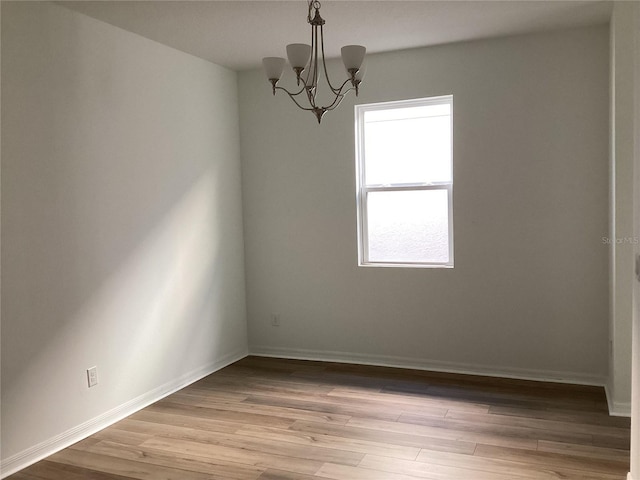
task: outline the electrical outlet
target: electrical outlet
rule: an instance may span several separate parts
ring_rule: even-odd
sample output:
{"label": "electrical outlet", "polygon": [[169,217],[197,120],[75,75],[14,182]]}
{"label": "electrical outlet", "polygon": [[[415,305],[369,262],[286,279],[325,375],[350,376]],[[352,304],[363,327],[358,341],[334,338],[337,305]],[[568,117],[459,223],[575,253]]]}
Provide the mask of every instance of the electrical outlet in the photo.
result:
{"label": "electrical outlet", "polygon": [[88,369],[87,370],[87,375],[88,387],[90,388],[97,385],[98,384],[97,367],[95,366]]}
{"label": "electrical outlet", "polygon": [[279,327],[280,325],[280,315],[275,313],[272,313],[271,316],[271,325],[275,327]]}

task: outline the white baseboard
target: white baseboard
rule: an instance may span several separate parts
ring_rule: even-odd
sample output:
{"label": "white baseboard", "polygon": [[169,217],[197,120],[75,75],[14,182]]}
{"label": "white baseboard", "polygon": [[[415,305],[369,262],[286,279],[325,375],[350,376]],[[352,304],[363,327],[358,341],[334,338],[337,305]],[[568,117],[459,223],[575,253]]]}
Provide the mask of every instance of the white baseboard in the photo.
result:
{"label": "white baseboard", "polygon": [[614,401],[607,384],[605,384],[604,387],[608,406],[609,414],[612,416],[631,417],[631,402],[618,402]]}
{"label": "white baseboard", "polygon": [[634,480],[630,471],[627,476],[627,480]]}
{"label": "white baseboard", "polygon": [[305,360],[328,361],[340,363],[349,363],[432,371],[438,372],[466,374],[515,379],[597,386],[604,386],[606,380],[605,376],[589,375],[573,372],[548,371],[470,364],[404,357],[328,351],[265,347],[267,346],[249,346],[250,355]]}
{"label": "white baseboard", "polygon": [[4,478],[77,442],[99,431],[202,378],[231,364],[247,356],[247,351],[243,350],[229,354],[209,364],[187,373],[100,415],[60,434],[3,460],[0,465],[0,478]]}

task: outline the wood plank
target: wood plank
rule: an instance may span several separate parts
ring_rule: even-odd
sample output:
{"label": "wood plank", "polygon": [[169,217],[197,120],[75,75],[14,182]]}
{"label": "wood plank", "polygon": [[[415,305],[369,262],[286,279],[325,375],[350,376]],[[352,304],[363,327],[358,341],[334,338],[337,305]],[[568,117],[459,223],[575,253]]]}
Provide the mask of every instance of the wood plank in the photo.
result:
{"label": "wood plank", "polygon": [[[49,457],[50,461],[103,472],[141,480],[224,480],[224,477],[218,477],[195,471],[184,470],[162,465],[163,466],[131,460],[126,458],[103,455],[90,452],[75,450],[69,447]],[[66,477],[60,477],[61,480]]]}
{"label": "wood plank", "polygon": [[[469,420],[457,420],[451,417],[441,419],[413,414],[402,414],[397,422],[443,429],[449,431],[466,432],[477,435],[484,435],[506,439],[523,440],[535,440],[568,441],[572,443],[591,444],[592,436],[587,433],[578,433],[568,430],[564,432],[553,430],[546,430],[529,426],[512,425],[507,417],[507,422],[500,422],[490,415],[464,416]],[[496,444],[494,441],[483,443]],[[477,438],[478,443],[483,441]]]}
{"label": "wood plank", "polygon": [[630,418],[610,416],[608,413],[598,411],[590,412],[576,412],[572,410],[563,409],[557,406],[549,406],[544,409],[491,406],[488,413],[499,415],[554,421],[587,425],[597,425],[617,427],[625,429],[630,429]]}
{"label": "wood plank", "polygon": [[630,436],[626,437],[615,436],[594,434],[593,437],[593,445],[601,447],[619,449],[630,450]]}
{"label": "wood plank", "polygon": [[387,405],[396,405],[399,409],[401,406],[404,411],[411,412],[424,408],[440,408],[450,410],[466,412],[485,413],[489,412],[490,406],[486,404],[472,403],[454,399],[448,399],[436,398],[425,395],[416,396],[411,394],[410,396],[389,392],[364,392],[346,388],[334,388],[328,394],[329,397],[342,400],[364,402],[376,402],[383,403]]}
{"label": "wood plank", "polygon": [[[440,480],[461,479],[486,480],[514,480],[529,479],[532,477],[522,476],[515,467],[510,473],[503,473],[498,471],[488,472],[470,468],[463,468],[456,466],[439,465],[434,463],[429,463],[391,459],[387,457],[381,457],[370,455],[366,455],[359,467],[372,470],[400,474],[409,475],[423,479]],[[547,480],[547,478],[541,477],[540,480]]]}
{"label": "wood plank", "polygon": [[537,440],[529,438],[520,438],[513,436],[501,436],[499,432],[493,433],[487,433],[471,431],[468,429],[445,428],[407,423],[391,422],[376,420],[353,418],[346,424],[348,426],[405,434],[411,434],[424,436],[436,439],[455,440],[453,441],[462,440],[473,443],[484,443],[489,445],[504,446],[516,446],[533,450],[537,450]]}
{"label": "wood plank", "polygon": [[345,437],[346,438],[378,442],[385,442],[397,445],[463,453],[473,453],[477,444],[461,439],[453,439],[439,438],[405,432],[397,432],[381,429],[373,429],[345,426],[321,424],[310,422],[296,422],[290,429],[313,434],[325,434]]}
{"label": "wood plank", "polygon": [[375,454],[383,456],[413,460],[416,458],[420,451],[419,447],[397,445],[390,443],[363,440],[347,437],[315,433],[310,433],[289,429],[285,430],[268,427],[252,426],[247,426],[237,431],[238,434],[246,435],[269,440],[277,444],[285,442],[294,443],[311,447],[337,448],[346,451],[356,452],[364,454]]}
{"label": "wood plank", "polygon": [[280,416],[256,414],[240,412],[236,412],[213,408],[192,406],[174,403],[168,399],[156,403],[148,407],[147,410],[153,412],[174,414],[177,415],[217,420],[227,422],[233,422],[241,424],[261,425],[285,428],[293,424],[297,419]]}
{"label": "wood plank", "polygon": [[[230,375],[223,371],[220,375],[213,377],[206,377],[198,382],[187,388],[207,389],[222,392],[242,394],[246,391],[253,393],[257,391],[290,393],[294,393],[298,392],[316,394],[325,394],[334,388],[333,386],[320,381],[316,381],[312,378],[302,379],[292,379],[288,377],[283,378],[273,375],[266,377]],[[242,386],[250,388],[250,390],[244,390]]]}
{"label": "wood plank", "polygon": [[609,459],[619,461],[628,466],[630,459],[630,453],[628,450],[599,447],[591,445],[579,445],[561,442],[541,441],[538,442],[538,451],[572,456],[592,458]]}
{"label": "wood plank", "polygon": [[124,445],[108,441],[103,441],[79,452],[92,453],[108,457],[112,457],[116,460],[124,459],[148,465],[155,469],[166,467],[205,474],[214,479],[239,480],[254,480],[264,471],[262,469],[226,461],[220,459],[195,455],[188,452],[183,452],[179,454],[169,453],[142,445],[138,446]]}
{"label": "wood plank", "polygon": [[250,450],[190,441],[157,437],[142,444],[141,446],[173,453],[177,455],[185,453],[202,457],[220,460],[258,467],[265,470],[271,468],[306,474],[314,474],[323,463],[319,461],[291,457],[284,455],[266,454],[261,452]]}
{"label": "wood plank", "polygon": [[326,363],[326,372],[348,373],[363,376],[373,377],[396,384],[409,381],[425,384],[442,385],[471,386],[477,390],[499,390],[517,392],[527,392],[528,396],[536,395],[557,398],[571,398],[577,395],[584,397],[588,396],[599,401],[606,401],[602,387],[598,387],[586,385],[578,385],[507,378],[491,377],[476,375],[450,373],[389,367],[370,366],[353,364],[332,364]]}
{"label": "wood plank", "polygon": [[247,368],[253,368],[259,370],[267,370],[276,371],[284,373],[289,373],[305,371],[310,372],[323,372],[335,364],[331,362],[325,362],[309,360],[286,359],[273,357],[263,357],[249,356],[230,366],[230,371],[235,366]]}
{"label": "wood plank", "polygon": [[172,413],[151,411],[153,410],[147,408],[135,413],[127,418],[128,419],[160,424],[186,427],[219,432],[228,432],[233,433],[244,425],[241,423],[221,420],[217,420],[189,415],[183,415]]}
{"label": "wood plank", "polygon": [[[218,446],[224,446],[254,451],[268,454],[283,455],[294,458],[298,458],[349,465],[357,465],[365,454],[338,448],[335,444],[323,446],[315,444],[312,449],[297,443],[288,442],[284,443],[274,442],[272,438],[267,438],[260,436],[215,432],[156,424],[153,433],[155,438],[183,440]],[[150,431],[147,423],[130,420],[122,422],[121,428],[125,428],[135,432],[139,430]],[[145,445],[149,445],[148,441]]]}
{"label": "wood plank", "polygon": [[68,480],[132,480],[132,477],[112,474],[91,469],[83,468],[72,465],[63,464],[47,460],[43,460],[22,471],[10,477],[11,479],[20,480],[57,480],[61,479]]}
{"label": "wood plank", "polygon": [[[400,401],[404,397],[382,396],[378,394],[368,395],[359,393],[352,396],[335,394],[337,390],[333,389],[325,395],[310,395],[304,392],[288,393],[277,395],[266,395],[262,392],[258,395],[251,395],[244,401],[249,403],[272,404],[279,404],[284,401],[290,401],[292,406],[305,404],[307,408],[313,408],[320,411],[324,411],[328,408],[343,408],[346,414],[357,416],[390,420],[397,418],[399,411],[419,412],[423,414],[443,417],[453,405],[442,402],[431,402],[427,399],[411,402],[393,402],[397,397]],[[478,409],[471,407],[475,411],[487,412],[488,406],[483,408]]]}
{"label": "wood plank", "polygon": [[240,393],[227,391],[217,390],[213,388],[199,387],[197,383],[186,387],[179,391],[174,393],[171,397],[196,397],[207,401],[230,402],[242,402],[248,395]]}
{"label": "wood plank", "polygon": [[484,445],[478,445],[474,454],[476,456],[497,460],[510,460],[523,463],[539,465],[547,467],[551,466],[582,471],[584,475],[587,472],[596,472],[604,479],[606,474],[610,474],[614,476],[625,476],[628,470],[628,464],[622,461],[616,460],[596,458],[568,456],[562,454],[539,451],[532,451],[513,448]]}
{"label": "wood plank", "polygon": [[[136,446],[151,438],[153,434],[146,432],[131,432],[124,429],[124,421],[121,421],[109,428],[98,432],[91,437],[89,437],[97,442],[93,443],[97,443],[100,441],[109,441],[119,443],[119,444]],[[90,445],[77,444],[74,446],[86,447]]]}
{"label": "wood plank", "polygon": [[319,480],[319,477],[280,470],[272,469],[267,469],[257,480]]}
{"label": "wood plank", "polygon": [[539,409],[561,404],[563,407],[578,411],[592,411],[598,408],[598,402],[592,399],[570,398],[556,399],[534,395],[528,396],[522,392],[516,393],[496,391],[487,391],[475,390],[469,387],[462,387],[457,386],[431,386],[425,391],[416,392],[408,389],[389,388],[382,390],[398,393],[428,395],[434,397],[463,399],[475,403],[515,407],[531,408],[535,408]]}
{"label": "wood plank", "polygon": [[[534,430],[549,433],[565,435],[564,439],[570,438],[570,434],[577,434],[577,438],[587,438],[590,440],[591,435],[597,434],[625,438],[629,437],[629,429],[612,426],[592,425],[580,423],[538,419],[489,414],[472,414],[449,411],[445,418],[478,424],[500,425]],[[548,440],[547,435],[543,434],[537,438]],[[404,415],[399,418],[402,422]]]}
{"label": "wood plank", "polygon": [[[515,456],[505,459],[489,458],[478,455],[461,455],[443,452],[436,452],[423,450],[415,461],[435,465],[459,467],[489,473],[512,475],[534,480],[576,479],[585,480],[607,480],[608,473],[601,473],[597,471],[590,471],[586,468],[575,469],[565,464],[554,464],[554,462],[545,462],[542,455],[534,461],[530,461],[535,452],[525,451],[529,456]],[[609,479],[617,479],[618,475],[612,475]]]}
{"label": "wood plank", "polygon": [[368,468],[353,467],[331,464],[324,464],[316,474],[317,477],[324,478],[328,478],[334,480],[416,480],[417,477],[401,474],[391,473],[384,471],[368,469]]}
{"label": "wood plank", "polygon": [[[296,399],[280,397],[252,396],[247,398],[246,402],[262,405],[268,405],[301,410],[305,409],[311,411],[322,413],[326,415],[334,415],[351,417],[356,416],[368,418],[395,421],[399,416],[401,412],[386,408],[374,408],[362,407],[356,404],[346,405],[339,404],[326,401],[318,401],[307,399]],[[446,410],[440,409],[434,414],[441,416],[446,415]]]}
{"label": "wood plank", "polygon": [[[209,400],[178,395],[173,394],[168,401],[184,405],[210,408],[218,410],[256,414],[270,416],[285,416],[290,419],[322,422],[344,424],[351,418],[351,415],[324,412],[302,408],[278,406],[273,404],[279,402],[270,402],[258,403],[252,402],[250,397],[240,402],[221,402],[214,400]],[[164,404],[160,401],[159,405]]]}

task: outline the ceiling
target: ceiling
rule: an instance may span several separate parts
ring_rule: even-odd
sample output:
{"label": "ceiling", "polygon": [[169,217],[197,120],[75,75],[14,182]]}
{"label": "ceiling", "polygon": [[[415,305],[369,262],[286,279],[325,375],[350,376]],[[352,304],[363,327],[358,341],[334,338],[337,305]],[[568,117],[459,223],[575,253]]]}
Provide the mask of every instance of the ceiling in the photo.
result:
{"label": "ceiling", "polygon": [[[327,57],[339,56],[340,46],[347,44],[363,44],[372,53],[501,36],[608,23],[612,2],[594,1],[538,1],[516,0],[490,1],[404,1],[400,0],[372,1],[361,0],[339,1],[323,1],[321,13],[325,21],[325,42]],[[307,4],[305,0],[271,1],[163,1],[148,0],[144,1],[75,1],[58,3],[82,13],[234,70],[243,70],[258,67],[264,56],[284,56],[287,43],[309,43],[310,28],[306,22]]]}

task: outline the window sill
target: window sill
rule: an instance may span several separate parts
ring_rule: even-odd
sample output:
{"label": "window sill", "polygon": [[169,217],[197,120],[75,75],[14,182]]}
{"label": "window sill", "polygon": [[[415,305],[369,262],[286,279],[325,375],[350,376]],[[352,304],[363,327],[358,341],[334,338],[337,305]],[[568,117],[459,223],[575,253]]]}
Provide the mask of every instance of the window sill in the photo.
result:
{"label": "window sill", "polygon": [[360,267],[364,267],[399,268],[405,268],[438,269],[453,269],[455,265],[451,264],[429,264],[395,263],[359,263],[358,266]]}

